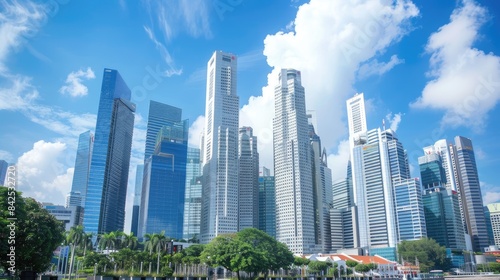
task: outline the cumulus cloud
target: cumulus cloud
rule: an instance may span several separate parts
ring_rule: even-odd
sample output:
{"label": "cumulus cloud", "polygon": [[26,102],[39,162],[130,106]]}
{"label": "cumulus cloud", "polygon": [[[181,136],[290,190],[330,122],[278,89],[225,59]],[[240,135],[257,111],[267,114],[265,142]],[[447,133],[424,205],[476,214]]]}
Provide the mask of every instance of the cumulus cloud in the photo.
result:
{"label": "cumulus cloud", "polygon": [[428,75],[432,78],[423,89],[422,94],[411,106],[415,108],[429,108],[441,110],[445,112],[441,122],[442,126],[464,126],[480,132],[484,127],[489,111],[493,109],[500,99],[500,57],[491,53],[487,54],[473,47],[474,42],[478,39],[479,28],[485,23],[488,11],[471,0],[464,0],[451,14],[449,23],[439,28],[439,30],[431,35],[426,46],[426,51],[431,55]]}
{"label": "cumulus cloud", "polygon": [[[262,157],[261,161],[263,165],[272,166],[272,119],[274,115],[274,86],[277,82],[277,74],[280,68],[294,68],[301,70],[303,87],[305,87],[307,108],[316,111],[318,120],[327,120],[318,122],[317,131],[324,146],[333,153],[337,144],[346,136],[345,111],[345,100],[356,92],[352,87],[360,66],[384,53],[389,46],[397,42],[411,30],[410,20],[420,12],[411,1],[345,1],[311,0],[310,3],[301,5],[294,20],[293,32],[278,32],[265,38],[264,43],[264,51],[268,64],[274,69],[268,75],[268,85],[262,89],[262,95],[250,98],[240,111],[240,125],[252,126],[258,138],[259,151]],[[391,64],[395,65],[397,56]]]}
{"label": "cumulus cloud", "polygon": [[329,167],[332,171],[332,182],[347,178],[347,164],[349,160],[350,154],[350,148],[348,140],[344,140],[339,143],[338,148],[336,153],[333,153],[328,156],[328,163]]}
{"label": "cumulus cloud", "polygon": [[93,79],[96,77],[94,73],[90,67],[89,67],[84,71],[81,69],[75,72],[70,73],[65,81],[66,85],[62,86],[59,91],[62,94],[67,94],[73,97],[86,96],[88,93],[88,89],[82,82],[82,80],[88,80]]}
{"label": "cumulus cloud", "polygon": [[203,116],[198,116],[194,122],[191,125],[189,129],[189,137],[188,142],[189,146],[193,147],[197,147],[200,148],[200,140],[204,130],[205,122],[205,117]]}
{"label": "cumulus cloud", "polygon": [[65,168],[66,144],[59,142],[47,142],[40,140],[34,144],[32,149],[20,156],[17,163],[18,173],[18,190],[23,192],[25,196],[32,197],[39,201],[49,201],[58,204],[64,204],[65,200],[65,195],[71,188],[73,173],[73,168]]}
{"label": "cumulus cloud", "polygon": [[389,123],[389,128],[394,131],[396,132],[401,121],[402,115],[402,113],[398,113],[396,114],[388,113],[390,114],[386,115],[386,119]]}
{"label": "cumulus cloud", "polygon": [[392,55],[389,61],[387,62],[380,62],[379,63],[377,59],[374,59],[362,65],[361,66],[358,71],[358,76],[361,80],[362,79],[375,75],[383,75],[394,67],[399,64],[404,63],[404,60],[398,58],[397,55]]}
{"label": "cumulus cloud", "polygon": [[483,204],[486,205],[491,203],[495,203],[500,202],[500,187],[484,182],[481,181],[480,183],[482,195],[483,195]]}

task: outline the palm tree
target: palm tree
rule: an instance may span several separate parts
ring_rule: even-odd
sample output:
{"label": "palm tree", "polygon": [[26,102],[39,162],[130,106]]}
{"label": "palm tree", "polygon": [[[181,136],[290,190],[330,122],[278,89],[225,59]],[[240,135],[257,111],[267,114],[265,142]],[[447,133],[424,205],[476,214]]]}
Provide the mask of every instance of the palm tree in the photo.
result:
{"label": "palm tree", "polygon": [[92,239],[93,235],[93,233],[88,233],[84,234],[82,241],[80,245],[81,248],[83,248],[83,254],[84,258],[86,256],[86,252],[87,248],[92,249],[93,247]]}
{"label": "palm tree", "polygon": [[151,255],[156,244],[154,243],[155,241],[155,234],[150,234],[148,233],[144,235],[145,240],[144,243],[144,251],[149,251],[150,255]]}
{"label": "palm tree", "polygon": [[70,243],[72,252],[71,253],[71,257],[69,269],[69,278],[71,278],[71,274],[73,269],[74,254],[75,248],[81,244],[83,240],[83,237],[85,234],[83,230],[83,226],[79,225],[71,228],[69,233],[66,238],[67,238],[67,242],[69,242]]}
{"label": "palm tree", "polygon": [[102,249],[114,250],[116,247],[117,242],[116,233],[114,232],[110,232],[108,233],[102,234],[100,239],[99,242],[99,249],[104,250]]}
{"label": "palm tree", "polygon": [[129,248],[132,250],[133,250],[137,247],[138,243],[138,240],[136,236],[135,237],[133,233],[128,234],[128,235],[124,233],[123,235],[122,244],[123,247]]}

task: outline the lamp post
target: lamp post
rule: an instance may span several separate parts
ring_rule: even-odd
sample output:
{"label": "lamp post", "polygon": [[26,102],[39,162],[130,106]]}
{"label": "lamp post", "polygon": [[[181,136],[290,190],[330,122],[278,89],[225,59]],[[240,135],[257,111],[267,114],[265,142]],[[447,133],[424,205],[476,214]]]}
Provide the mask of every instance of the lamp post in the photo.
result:
{"label": "lamp post", "polygon": [[97,263],[95,263],[94,270],[94,280],[95,280],[95,279],[97,272]]}

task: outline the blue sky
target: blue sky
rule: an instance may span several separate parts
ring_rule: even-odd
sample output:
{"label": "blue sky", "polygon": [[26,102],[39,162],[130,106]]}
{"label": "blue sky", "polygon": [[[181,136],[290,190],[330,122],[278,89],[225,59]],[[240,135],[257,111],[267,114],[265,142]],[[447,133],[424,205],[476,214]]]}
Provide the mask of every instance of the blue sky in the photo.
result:
{"label": "blue sky", "polygon": [[365,93],[369,128],[380,127],[384,118],[387,127],[397,128],[398,136],[408,152],[414,176],[418,176],[417,157],[423,155],[422,148],[444,138],[452,141],[457,134],[473,139],[485,204],[500,200],[500,180],[497,175],[500,163],[500,152],[495,143],[500,137],[500,111],[497,104],[500,98],[500,4],[494,0],[472,1],[382,1],[282,0],[270,1],[226,0],[129,1],[13,1],[0,1],[0,119],[1,125],[0,157],[19,165],[19,189],[41,201],[63,203],[65,194],[70,190],[78,135],[87,130],[94,130],[103,70],[106,66],[118,70],[132,91],[137,110],[127,204],[129,222],[136,165],[142,161],[149,99],[183,108],[183,116],[191,121],[190,144],[196,146],[203,127],[206,63],[215,49],[231,52],[238,56],[238,94],[240,98],[240,125],[251,125],[258,138],[262,165],[272,167],[273,86],[279,68],[292,67],[301,70],[308,108],[316,113],[319,134],[330,155],[329,164],[335,179],[344,177],[348,151],[345,100],[357,92]]}

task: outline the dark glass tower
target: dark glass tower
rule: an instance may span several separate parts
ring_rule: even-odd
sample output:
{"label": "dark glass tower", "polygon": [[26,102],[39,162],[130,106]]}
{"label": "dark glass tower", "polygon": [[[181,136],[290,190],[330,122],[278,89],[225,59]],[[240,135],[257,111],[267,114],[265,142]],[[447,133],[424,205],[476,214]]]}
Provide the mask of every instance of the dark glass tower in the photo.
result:
{"label": "dark glass tower", "polygon": [[144,165],[137,165],[136,170],[136,178],[135,183],[134,200],[132,213],[131,228],[131,233],[132,233],[137,236],[138,232],[138,226],[139,216],[142,188]]}
{"label": "dark glass tower", "polygon": [[86,232],[99,233],[104,233],[118,230],[123,231],[128,178],[134,121],[135,104],[130,102],[131,92],[123,80],[118,71],[110,69],[104,69],[103,79],[99,104],[92,157],[85,206],[84,220],[83,224]]}
{"label": "dark glass tower", "polygon": [[259,224],[258,228],[271,236],[276,237],[276,216],[275,191],[275,183],[274,176],[270,176],[270,170],[264,167],[263,168],[262,174],[259,178]]}
{"label": "dark glass tower", "polygon": [[141,238],[146,234],[158,233],[165,230],[165,235],[174,238],[181,239],[183,231],[184,208],[187,158],[188,127],[189,125],[187,120],[168,126],[164,126],[158,134],[155,151],[146,161],[144,172],[144,176],[139,219],[139,232],[138,237]]}
{"label": "dark glass tower", "polygon": [[[74,193],[79,192],[81,197],[80,204],[74,205],[71,199],[68,206],[80,206],[85,207],[85,199],[87,191],[88,181],[93,148],[94,139],[94,135],[89,131],[80,134],[75,162],[75,166],[71,192]],[[72,200],[77,201],[79,200]]]}
{"label": "dark glass tower", "polygon": [[7,162],[4,160],[0,160],[0,185],[4,185],[8,167],[9,166]]}

